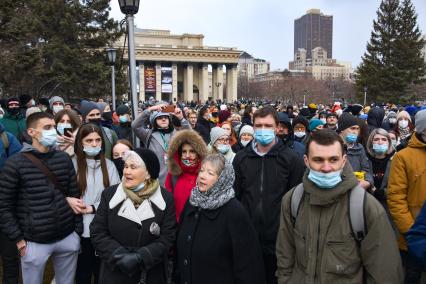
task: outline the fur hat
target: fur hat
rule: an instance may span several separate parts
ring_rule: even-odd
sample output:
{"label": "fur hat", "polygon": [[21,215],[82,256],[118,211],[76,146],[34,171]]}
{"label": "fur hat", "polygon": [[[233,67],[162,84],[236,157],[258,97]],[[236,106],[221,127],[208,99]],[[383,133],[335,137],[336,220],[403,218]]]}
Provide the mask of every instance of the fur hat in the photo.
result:
{"label": "fur hat", "polygon": [[181,130],[176,132],[173,136],[170,142],[167,154],[168,156],[168,169],[172,175],[178,176],[182,174],[182,170],[175,160],[174,157],[177,151],[178,151],[182,144],[188,144],[192,146],[192,147],[199,157],[200,161],[204,159],[207,154],[207,148],[206,144],[203,139],[196,131],[192,130]]}

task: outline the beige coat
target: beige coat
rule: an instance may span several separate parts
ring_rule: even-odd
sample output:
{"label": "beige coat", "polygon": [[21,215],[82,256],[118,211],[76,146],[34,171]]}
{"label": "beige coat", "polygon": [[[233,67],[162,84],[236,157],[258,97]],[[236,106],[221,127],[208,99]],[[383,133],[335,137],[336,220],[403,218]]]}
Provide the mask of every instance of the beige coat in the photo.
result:
{"label": "beige coat", "polygon": [[293,189],[285,195],[282,202],[280,226],[277,241],[277,275],[280,283],[363,283],[363,267],[366,274],[367,283],[402,283],[403,273],[396,239],[384,209],[370,194],[366,194],[365,214],[367,233],[360,245],[353,238],[348,216],[348,191],[357,185],[357,180],[352,172],[352,168],[347,163],[342,174],[343,181],[334,188],[328,190],[320,189],[307,178],[308,169],[303,179],[305,193],[300,204],[298,215],[293,226],[291,218],[290,205]]}

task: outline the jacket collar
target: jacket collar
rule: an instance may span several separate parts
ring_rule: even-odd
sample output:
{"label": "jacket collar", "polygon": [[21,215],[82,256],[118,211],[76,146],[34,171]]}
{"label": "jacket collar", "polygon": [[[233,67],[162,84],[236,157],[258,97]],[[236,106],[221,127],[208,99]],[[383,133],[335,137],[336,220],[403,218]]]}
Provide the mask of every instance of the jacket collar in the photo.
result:
{"label": "jacket collar", "polygon": [[252,156],[268,157],[269,156],[277,156],[279,153],[279,149],[283,144],[282,140],[277,137],[275,138],[276,142],[274,146],[266,153],[262,155],[259,153],[258,152],[256,146],[256,142],[253,140],[250,144],[252,145],[244,148],[245,149],[247,149],[249,155]]}
{"label": "jacket collar", "polygon": [[308,179],[309,169],[306,170],[304,175],[303,180],[304,191],[309,194],[310,202],[311,205],[315,205],[326,206],[334,203],[343,196],[346,192],[355,187],[358,183],[358,181],[353,173],[353,170],[348,160],[344,166],[341,176],[343,180],[332,189],[322,189],[317,187],[312,181]]}
{"label": "jacket collar", "polygon": [[112,209],[121,203],[122,203],[117,215],[139,224],[140,224],[145,220],[155,217],[154,211],[152,209],[151,202],[155,204],[161,211],[164,211],[166,207],[166,204],[163,197],[161,193],[161,187],[159,186],[153,195],[148,199],[143,201],[141,205],[136,209],[133,203],[127,196],[123,188],[122,183],[120,183],[114,195],[111,199],[109,203],[109,208]]}
{"label": "jacket collar", "polygon": [[188,210],[186,214],[184,215],[191,215],[198,214],[196,213],[202,214],[208,218],[208,219],[212,220],[216,219],[220,212],[222,207],[212,210],[207,210],[199,208],[201,207],[196,207],[192,205],[192,204],[188,202]]}

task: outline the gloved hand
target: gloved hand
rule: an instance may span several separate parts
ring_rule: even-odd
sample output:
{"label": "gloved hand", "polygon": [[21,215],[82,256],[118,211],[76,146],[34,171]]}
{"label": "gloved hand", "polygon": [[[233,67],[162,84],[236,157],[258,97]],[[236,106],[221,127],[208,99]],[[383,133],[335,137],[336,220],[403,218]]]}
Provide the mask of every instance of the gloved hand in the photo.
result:
{"label": "gloved hand", "polygon": [[117,257],[121,257],[116,263],[116,264],[122,272],[130,276],[136,272],[137,268],[141,265],[142,261],[141,255],[136,252],[130,252],[123,254],[117,255]]}

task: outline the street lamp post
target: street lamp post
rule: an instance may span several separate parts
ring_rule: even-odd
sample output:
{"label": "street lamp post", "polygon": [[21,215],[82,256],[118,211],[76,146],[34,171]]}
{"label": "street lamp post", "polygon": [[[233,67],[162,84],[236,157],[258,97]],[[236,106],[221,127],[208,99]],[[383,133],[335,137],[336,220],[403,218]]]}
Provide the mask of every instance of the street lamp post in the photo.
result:
{"label": "street lamp post", "polygon": [[114,112],[116,109],[116,103],[115,84],[115,67],[116,53],[116,49],[114,48],[109,48],[105,50],[107,51],[108,60],[111,66],[111,77],[112,95],[112,105]]}
{"label": "street lamp post", "polygon": [[[122,13],[126,15],[127,28],[128,34],[128,45],[129,67],[129,73],[131,97],[132,116],[134,120],[138,114],[138,104],[136,82],[136,63],[135,54],[134,31],[134,14],[137,14],[139,7],[139,0],[118,0],[120,8]],[[134,145],[138,146],[139,142],[135,135],[134,138]]]}
{"label": "street lamp post", "polygon": [[366,85],[364,88],[364,106],[366,106],[367,95],[367,91],[368,89]]}

